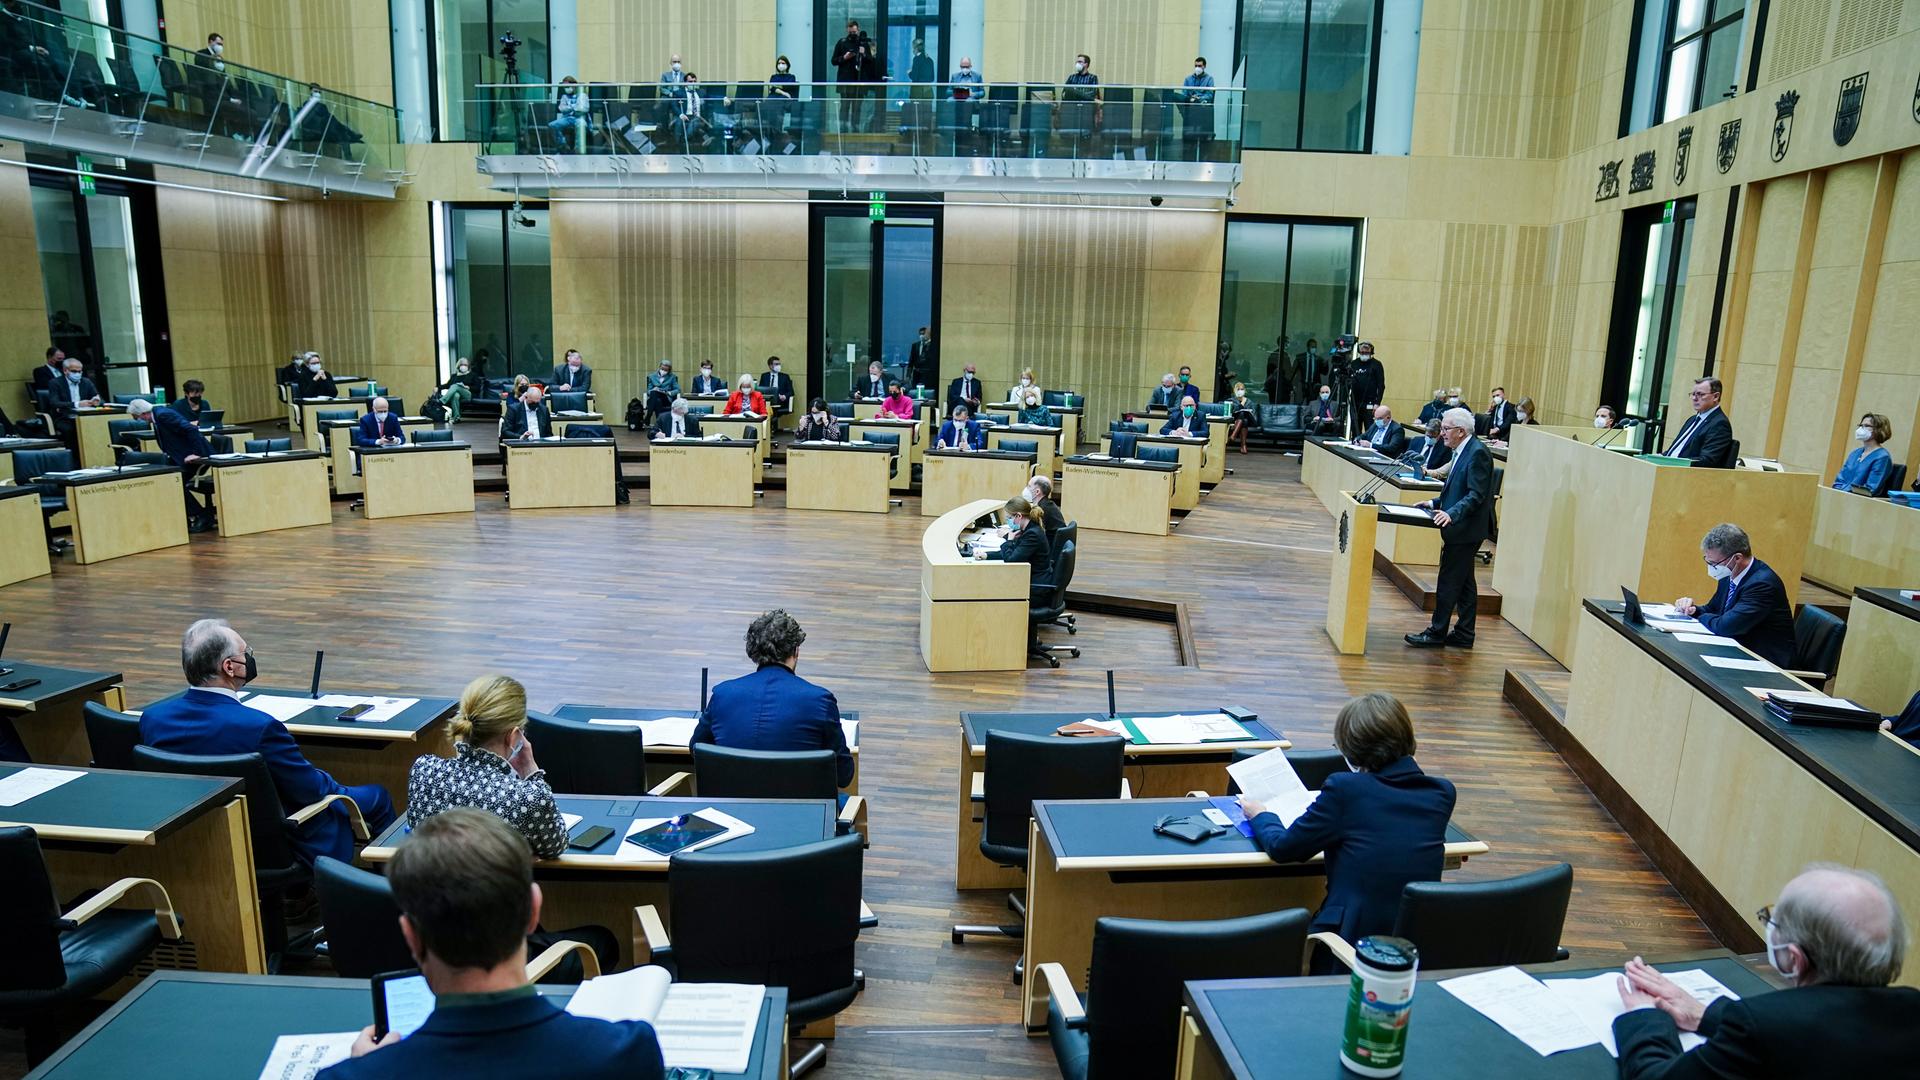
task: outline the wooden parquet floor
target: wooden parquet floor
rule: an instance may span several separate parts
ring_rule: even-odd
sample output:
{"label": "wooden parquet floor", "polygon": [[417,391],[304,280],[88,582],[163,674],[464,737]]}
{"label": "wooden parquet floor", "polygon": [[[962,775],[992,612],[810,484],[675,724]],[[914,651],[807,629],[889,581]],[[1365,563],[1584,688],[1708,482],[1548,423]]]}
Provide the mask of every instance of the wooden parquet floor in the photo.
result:
{"label": "wooden parquet floor", "polygon": [[[746,671],[741,636],[752,616],[777,605],[795,613],[809,633],[799,669],[863,714],[863,789],[873,802],[865,895],[882,921],[858,949],[868,989],[841,1018],[826,1077],[1043,1077],[1057,1075],[1044,1040],[1023,1035],[1010,970],[1018,950],[990,940],[951,945],[949,924],[1010,918],[997,892],[958,894],[953,885],[956,714],[966,708],[1103,709],[1105,668],[1115,669],[1122,707],[1182,702],[1240,703],[1279,723],[1298,746],[1329,746],[1333,714],[1350,695],[1381,688],[1399,694],[1416,717],[1422,766],[1459,784],[1458,821],[1493,847],[1461,872],[1461,879],[1500,877],[1565,859],[1577,868],[1564,942],[1584,964],[1716,945],[1686,904],[1500,693],[1506,667],[1565,681],[1556,663],[1501,620],[1482,618],[1476,650],[1410,651],[1398,639],[1426,618],[1377,574],[1367,656],[1336,656],[1322,630],[1331,521],[1298,480],[1298,460],[1275,453],[1232,454],[1232,476],[1167,538],[1084,532],[1075,589],[1185,600],[1191,608],[1199,666],[1177,666],[1169,625],[1083,614],[1080,660],[1012,675],[928,675],[917,647],[920,518],[915,498],[885,517],[785,510],[777,489],[755,510],[649,510],[644,504],[608,510],[512,512],[483,492],[477,514],[368,523],[336,503],[334,526],[226,540],[200,535],[189,546],[56,573],[0,591],[0,608],[14,623],[11,656],[124,670],[130,702],[143,704],[178,688],[176,636],[192,618],[226,616],[250,639],[266,682],[304,683],[314,648],[327,649],[326,683],[455,695],[473,675],[500,670],[526,682],[536,708],[571,700],[640,705],[693,704],[703,663],[718,681]],[[17,1035],[0,1036],[0,1077],[23,1068]]]}

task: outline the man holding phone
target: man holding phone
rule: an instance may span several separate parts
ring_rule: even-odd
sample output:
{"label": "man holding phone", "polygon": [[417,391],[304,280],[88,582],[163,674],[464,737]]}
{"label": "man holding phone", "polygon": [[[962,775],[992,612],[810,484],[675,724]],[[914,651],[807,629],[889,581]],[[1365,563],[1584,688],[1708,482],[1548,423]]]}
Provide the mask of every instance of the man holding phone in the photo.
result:
{"label": "man holding phone", "polygon": [[387,872],[406,942],[436,1000],[430,1015],[410,1035],[371,1024],[355,1040],[351,1058],[321,1073],[326,1080],[431,1076],[546,1077],[562,1073],[575,1080],[626,1078],[661,1080],[666,1072],[652,1026],[640,1021],[613,1022],[569,1015],[550,999],[539,995],[526,977],[527,935],[539,922],[542,892],[532,879],[532,852],[520,834],[491,813],[456,807],[421,822],[395,854]]}

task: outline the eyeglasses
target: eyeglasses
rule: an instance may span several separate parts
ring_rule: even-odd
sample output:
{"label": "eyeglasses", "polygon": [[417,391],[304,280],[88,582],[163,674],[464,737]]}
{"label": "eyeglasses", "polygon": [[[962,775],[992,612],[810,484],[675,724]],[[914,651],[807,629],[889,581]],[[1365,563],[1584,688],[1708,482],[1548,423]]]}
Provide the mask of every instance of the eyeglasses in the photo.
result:
{"label": "eyeglasses", "polygon": [[1695,390],[1690,392],[1690,397],[1696,399],[1711,396],[1713,392],[1710,390]]}
{"label": "eyeglasses", "polygon": [[1771,904],[1760,907],[1753,915],[1763,928],[1777,926],[1778,924],[1774,918]]}
{"label": "eyeglasses", "polygon": [[1703,555],[1702,557],[1703,561],[1709,568],[1727,565],[1730,561],[1731,556],[1717,561],[1710,559]]}

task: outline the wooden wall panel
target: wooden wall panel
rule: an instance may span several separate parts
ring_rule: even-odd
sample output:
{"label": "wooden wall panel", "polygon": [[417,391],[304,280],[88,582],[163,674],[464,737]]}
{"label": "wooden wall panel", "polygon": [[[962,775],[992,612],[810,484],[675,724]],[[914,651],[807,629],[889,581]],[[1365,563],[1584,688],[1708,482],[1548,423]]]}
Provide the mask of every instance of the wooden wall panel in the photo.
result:
{"label": "wooden wall panel", "polygon": [[[1199,38],[1200,0],[986,0],[984,55],[976,58],[978,68],[989,81],[1060,81],[1070,74],[1074,55],[1085,52],[1093,59],[1093,71],[1106,82],[1152,85],[1176,85],[1191,69]],[[1232,65],[1231,57],[1209,57],[1209,68],[1223,85]]]}
{"label": "wooden wall panel", "polygon": [[228,60],[290,79],[320,82],[324,87],[391,105],[393,101],[390,16],[388,0],[171,0],[165,5],[166,39],[171,45],[192,51],[202,48],[208,33],[222,34]]}
{"label": "wooden wall panel", "polygon": [[285,205],[210,193],[163,188],[156,191],[176,382],[196,377],[206,384],[208,397],[236,421],[263,419],[284,412],[274,393],[270,368],[285,363],[288,353],[302,345],[288,334],[286,314],[288,297],[277,216]]}
{"label": "wooden wall panel", "polygon": [[[776,0],[578,0],[580,72],[572,72],[583,81],[651,82],[667,69],[671,54],[680,53],[686,68],[710,82],[762,78],[772,72],[775,55]],[[570,73],[555,72],[557,78]]]}
{"label": "wooden wall panel", "polygon": [[[34,368],[44,362],[44,350],[48,347],[50,318],[45,303],[27,170],[10,165],[0,165],[0,344],[0,377],[6,388],[0,403],[15,418],[30,415],[30,398],[26,389]],[[9,143],[0,148],[0,158],[18,162],[23,156],[21,144]]]}

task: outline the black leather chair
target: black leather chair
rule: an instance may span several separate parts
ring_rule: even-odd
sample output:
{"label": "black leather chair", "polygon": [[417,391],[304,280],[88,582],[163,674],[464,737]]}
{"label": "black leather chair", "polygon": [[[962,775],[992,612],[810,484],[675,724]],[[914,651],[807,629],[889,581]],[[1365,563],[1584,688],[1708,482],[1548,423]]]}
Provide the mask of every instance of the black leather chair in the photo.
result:
{"label": "black leather chair", "polygon": [[[709,743],[696,743],[692,748],[695,787],[701,797],[789,799],[837,799],[839,792],[835,751],[829,750],[789,751],[765,751],[724,747]],[[863,797],[849,794],[846,805],[840,808],[838,827],[841,834],[858,829],[864,834],[866,809]]]}
{"label": "black leather chair", "polygon": [[108,709],[97,702],[89,701],[83,705],[83,722],[91,754],[91,766],[96,768],[125,770],[134,768],[132,751],[140,742],[139,717]]}
{"label": "black leather chair", "polygon": [[1169,1076],[1175,1072],[1183,987],[1188,980],[1299,976],[1310,915],[1303,907],[1221,920],[1168,921],[1105,917],[1096,920],[1084,1005],[1062,964],[1046,963],[1038,968],[1048,1000],[1048,1033],[1063,1079],[1070,1080]]}
{"label": "black leather chair", "polygon": [[111,445],[135,450],[139,448],[138,434],[151,434],[153,425],[147,421],[128,419],[114,419],[107,421],[108,440]]}
{"label": "black leather chair", "polygon": [[1109,425],[1109,433],[1126,432],[1137,434],[1144,434],[1148,432],[1148,424],[1144,422],[1132,421],[1111,421]]}
{"label": "black leather chair", "polygon": [[1906,479],[1907,469],[1906,464],[1891,464],[1880,484],[1874,489],[1874,497],[1885,498],[1890,491],[1899,490]]}
{"label": "black leather chair", "polygon": [[834,402],[828,404],[828,410],[831,416],[843,421],[853,420],[855,413],[855,407],[853,402]]}
{"label": "black leather chair", "polygon": [[[122,878],[64,912],[57,906],[54,887],[35,831],[27,826],[0,827],[0,914],[0,925],[7,928],[7,958],[0,966],[0,1025],[25,1029],[27,1065],[37,1065],[62,1044],[71,1027],[78,1027],[85,1017],[74,1016],[91,998],[128,974],[164,939],[175,940],[181,936],[181,924],[162,885],[148,878]],[[138,889],[153,901],[152,910],[119,909],[112,906]]]}
{"label": "black leather chair", "polygon": [[556,414],[563,412],[585,412],[587,408],[587,393],[583,391],[553,392],[546,399],[551,413]]}
{"label": "black leather chair", "polygon": [[[1319,750],[1288,749],[1283,752],[1307,790],[1320,790],[1328,776],[1349,770],[1343,754],[1338,749],[1331,748]],[[1248,759],[1267,751],[1250,749],[1236,751],[1233,758],[1236,762]],[[1230,795],[1241,794],[1237,783],[1229,777],[1226,793]]]}
{"label": "black leather chair", "polygon": [[1465,882],[1415,882],[1405,886],[1393,934],[1413,941],[1419,949],[1421,964],[1433,970],[1550,962],[1567,956],[1559,944],[1574,876],[1570,864],[1560,864],[1501,880]]}
{"label": "black leather chair", "polygon": [[573,423],[568,425],[563,434],[563,439],[597,439],[612,438],[612,428],[606,425]]}
{"label": "black leather chair", "polygon": [[889,446],[892,450],[889,471],[890,479],[896,476],[899,470],[901,435],[896,432],[885,432],[863,431],[860,435],[861,442]]}
{"label": "black leather chair", "polygon": [[1013,424],[1014,416],[1010,414],[982,413],[977,419],[984,423],[1004,426]]}
{"label": "black leather chair", "polygon": [[589,724],[529,711],[526,730],[555,789],[573,794],[634,795],[646,790],[646,758],[643,733],[639,728]]}
{"label": "black leather chair", "polygon": [[996,448],[1003,451],[1018,453],[1038,453],[1039,444],[1037,440],[1003,439]]}
{"label": "black leather chair", "polygon": [[293,449],[291,438],[270,438],[268,439],[251,439],[244,442],[245,453],[270,453],[289,452]]}
{"label": "black leather chair", "polygon": [[112,400],[113,404],[122,405],[128,405],[137,400],[144,400],[151,404],[158,404],[157,394],[150,392],[133,394],[114,394]]}
{"label": "black leather chair", "polygon": [[[861,928],[876,923],[861,901],[862,847],[858,837],[844,836],[799,846],[766,851],[730,853],[724,848],[675,855],[667,872],[671,935],[651,904],[636,911],[644,940],[635,942],[635,963],[666,963],[674,969],[676,983],[729,982],[785,986],[788,990],[787,1016],[794,1035],[806,1024],[833,1017],[854,1002],[861,985],[855,962],[855,944]],[[818,1043],[792,1064],[788,1076],[798,1076],[818,1065],[827,1051]]]}
{"label": "black leather chair", "polygon": [[[40,508],[44,519],[50,526],[50,518],[68,510],[65,490],[50,482],[33,483],[35,479],[46,474],[73,471],[78,467],[73,452],[65,449],[16,451],[11,455],[16,485],[38,488]],[[57,553],[65,544],[53,542],[49,534],[49,549]]]}
{"label": "black leather chair", "polygon": [[[314,413],[314,422],[321,427],[323,448],[329,444],[329,440],[334,431],[327,426],[327,421],[349,421],[357,423],[362,412],[354,409],[317,409]],[[351,443],[354,437],[354,430],[350,428],[342,428],[337,432]]]}
{"label": "black leather chair", "polygon": [[378,974],[408,969],[417,966],[398,927],[399,911],[386,878],[322,855],[313,865],[313,882],[327,936],[327,956],[335,973],[346,978],[369,978]]}
{"label": "black leather chair", "polygon": [[[1060,552],[1067,543],[1077,544],[1078,525],[1076,521],[1070,521],[1057,528],[1052,538],[1052,547],[1051,554],[1057,566]],[[1076,616],[1070,612],[1064,612],[1052,621],[1052,625],[1064,626],[1070,634],[1077,634]]]}
{"label": "black leather chair", "polygon": [[[1124,739],[1031,735],[990,729],[986,735],[986,761],[978,803],[982,808],[980,852],[1000,866],[1026,868],[1032,803],[1036,800],[1109,799],[1123,794]],[[1021,923],[1003,926],[960,924],[951,929],[952,942],[962,945],[967,935],[992,935],[1018,939],[1024,935]],[[1012,892],[1006,897],[1009,908],[1024,918],[1025,902]]]}
{"label": "black leather chair", "polygon": [[233,777],[242,781],[242,794],[246,797],[256,879],[259,888],[263,931],[269,956],[269,973],[277,973],[280,957],[290,949],[282,901],[289,893],[311,883],[312,869],[299,855],[292,841],[298,829],[338,801],[348,807],[356,837],[364,841],[369,836],[357,805],[347,795],[332,795],[287,814],[263,757],[258,753],[227,755],[188,755],[137,745],[131,754],[135,770],[189,775]]}
{"label": "black leather chair", "polygon": [[1177,464],[1179,457],[1177,448],[1168,446],[1149,445],[1138,448],[1132,456],[1142,461],[1170,463]]}
{"label": "black leather chair", "polygon": [[454,441],[454,432],[450,429],[438,429],[416,428],[410,432],[411,442],[416,445],[424,443],[450,443]]}
{"label": "black leather chair", "polygon": [[1846,632],[1846,622],[1838,616],[1814,604],[1802,604],[1794,621],[1795,646],[1789,670],[1805,681],[1823,689],[1836,670]]}
{"label": "black leather chair", "polygon": [[1063,652],[1076,659],[1080,657],[1080,648],[1074,645],[1046,646],[1039,641],[1038,630],[1041,625],[1052,624],[1066,616],[1066,596],[1074,571],[1077,555],[1076,544],[1070,540],[1061,545],[1055,559],[1052,584],[1032,594],[1028,615],[1029,639],[1029,656],[1047,661],[1049,667],[1058,668],[1060,659],[1054,654]]}
{"label": "black leather chair", "polygon": [[1111,457],[1118,459],[1130,459],[1135,457],[1137,449],[1137,435],[1130,432],[1113,432],[1109,437],[1109,453]]}

